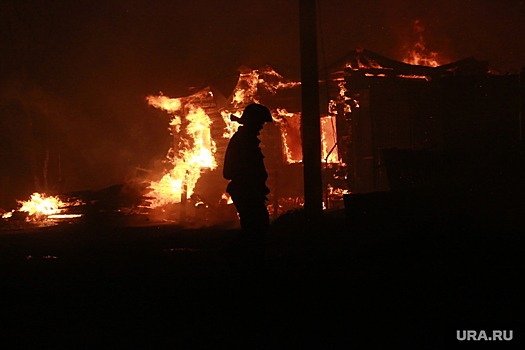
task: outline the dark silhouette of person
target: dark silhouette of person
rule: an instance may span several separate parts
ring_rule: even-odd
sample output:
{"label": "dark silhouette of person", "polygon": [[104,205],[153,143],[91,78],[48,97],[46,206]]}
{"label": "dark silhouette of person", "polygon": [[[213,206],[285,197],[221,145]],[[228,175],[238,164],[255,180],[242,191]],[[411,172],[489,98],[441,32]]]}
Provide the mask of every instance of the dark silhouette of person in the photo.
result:
{"label": "dark silhouette of person", "polygon": [[256,239],[264,235],[269,227],[269,215],[265,203],[270,190],[266,185],[268,175],[264,163],[264,156],[259,145],[261,141],[258,137],[265,122],[272,122],[271,114],[268,108],[262,105],[254,103],[246,106],[240,119],[232,114],[231,119],[240,123],[241,125],[230,141],[225,155],[223,173],[224,178],[230,181],[226,190],[231,197],[239,215],[241,227],[244,234]]}

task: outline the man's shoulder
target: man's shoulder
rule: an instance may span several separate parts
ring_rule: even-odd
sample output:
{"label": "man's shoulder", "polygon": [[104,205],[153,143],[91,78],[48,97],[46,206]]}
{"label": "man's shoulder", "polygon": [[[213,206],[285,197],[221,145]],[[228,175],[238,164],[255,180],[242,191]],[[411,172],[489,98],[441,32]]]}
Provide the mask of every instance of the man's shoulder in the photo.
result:
{"label": "man's shoulder", "polygon": [[231,137],[230,142],[236,143],[249,144],[256,143],[257,145],[260,141],[257,136],[257,135],[245,131],[239,130]]}

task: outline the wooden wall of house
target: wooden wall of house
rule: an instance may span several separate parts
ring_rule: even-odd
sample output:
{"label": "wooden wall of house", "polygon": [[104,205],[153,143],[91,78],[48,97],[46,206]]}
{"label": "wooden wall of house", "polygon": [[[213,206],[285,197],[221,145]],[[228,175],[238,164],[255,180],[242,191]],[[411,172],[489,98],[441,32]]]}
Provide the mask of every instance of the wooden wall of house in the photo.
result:
{"label": "wooden wall of house", "polygon": [[[352,114],[352,145],[353,163],[350,187],[354,193],[364,193],[411,187],[425,186],[432,182],[445,179],[462,178],[464,182],[489,171],[490,161],[496,168],[500,166],[498,160],[506,150],[520,143],[521,116],[523,112],[522,93],[518,75],[497,76],[489,75],[459,76],[443,78],[433,81],[391,77],[370,77],[360,93],[360,108]],[[390,159],[385,159],[385,154],[389,155]]]}

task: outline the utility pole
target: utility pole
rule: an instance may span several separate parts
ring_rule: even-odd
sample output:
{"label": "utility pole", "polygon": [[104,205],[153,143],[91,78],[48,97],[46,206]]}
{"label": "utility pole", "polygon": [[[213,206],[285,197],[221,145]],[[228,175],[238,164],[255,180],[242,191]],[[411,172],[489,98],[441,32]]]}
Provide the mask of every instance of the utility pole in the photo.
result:
{"label": "utility pole", "polygon": [[302,100],[301,129],[304,176],[305,213],[309,221],[316,222],[322,218],[322,191],[321,156],[321,133],[319,103],[319,85],[317,51],[317,27],[316,0],[299,0],[300,14],[300,44],[301,66],[301,96]]}

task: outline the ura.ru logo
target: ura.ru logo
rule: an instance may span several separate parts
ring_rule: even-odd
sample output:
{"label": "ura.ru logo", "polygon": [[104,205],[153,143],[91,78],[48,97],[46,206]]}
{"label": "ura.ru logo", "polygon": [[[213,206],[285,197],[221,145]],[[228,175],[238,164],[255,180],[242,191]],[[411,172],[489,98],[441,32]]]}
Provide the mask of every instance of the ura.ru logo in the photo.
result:
{"label": "ura.ru logo", "polygon": [[478,331],[474,330],[457,330],[457,340],[462,341],[509,341],[513,339],[513,330],[496,330],[488,331],[482,330]]}

